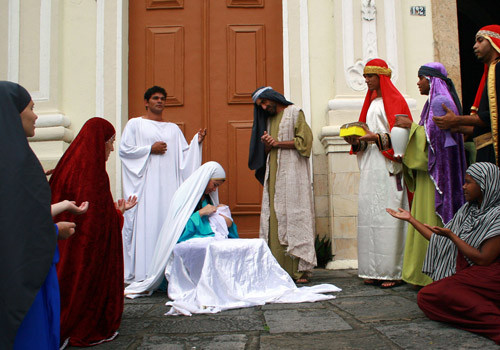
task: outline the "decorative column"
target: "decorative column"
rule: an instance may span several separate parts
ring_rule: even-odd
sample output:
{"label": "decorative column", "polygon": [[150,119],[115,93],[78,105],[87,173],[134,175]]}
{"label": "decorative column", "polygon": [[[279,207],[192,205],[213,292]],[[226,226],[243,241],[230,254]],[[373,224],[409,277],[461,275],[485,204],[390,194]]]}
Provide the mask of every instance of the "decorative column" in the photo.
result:
{"label": "decorative column", "polygon": [[19,0],[8,0],[8,12],[0,17],[8,25],[7,42],[7,56],[5,62],[0,61],[0,65],[7,68],[7,80],[20,83],[30,92],[35,105],[35,111],[39,117],[36,123],[35,137],[29,139],[31,146],[46,169],[53,168],[73,138],[73,132],[69,129],[70,121],[64,114],[59,111],[58,100],[58,62],[59,58],[58,41],[58,19],[59,9],[56,1],[48,0],[40,0],[40,7],[33,8],[30,4]]}

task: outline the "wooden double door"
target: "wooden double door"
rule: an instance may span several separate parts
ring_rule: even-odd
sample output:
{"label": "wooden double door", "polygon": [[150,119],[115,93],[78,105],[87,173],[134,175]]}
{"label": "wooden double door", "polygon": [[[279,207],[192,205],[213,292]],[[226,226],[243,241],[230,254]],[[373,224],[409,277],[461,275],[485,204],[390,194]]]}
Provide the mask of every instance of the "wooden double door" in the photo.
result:
{"label": "wooden double door", "polygon": [[229,204],[241,238],[258,237],[262,188],[247,166],[249,143],[253,119],[253,105],[250,94],[258,87],[270,85],[278,91],[283,91],[282,5],[280,0],[135,0],[129,2],[129,117],[135,117],[144,114],[143,94],[145,90],[155,84],[167,89],[167,107],[163,115],[166,120],[177,123],[183,131],[188,142],[199,128],[208,128],[208,134],[204,143],[203,162],[213,160],[219,162],[226,170],[227,181],[219,190],[220,203]]}

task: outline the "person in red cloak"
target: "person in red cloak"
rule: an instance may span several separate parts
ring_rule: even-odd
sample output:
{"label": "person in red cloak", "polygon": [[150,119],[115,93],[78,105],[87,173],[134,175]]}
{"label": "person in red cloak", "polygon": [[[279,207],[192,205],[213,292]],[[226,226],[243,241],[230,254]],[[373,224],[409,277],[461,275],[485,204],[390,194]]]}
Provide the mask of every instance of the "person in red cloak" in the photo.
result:
{"label": "person in red cloak", "polygon": [[123,308],[123,256],[121,230],[123,223],[123,212],[136,204],[136,197],[126,200],[121,199],[115,205],[110,189],[109,177],[106,171],[106,162],[113,147],[115,136],[115,130],[111,123],[101,118],[93,118],[85,123],[80,132],[65,153],[54,170],[50,182],[53,204],[70,197],[78,203],[85,201],[89,201],[89,209],[85,215],[77,216],[66,213],[56,216],[55,221],[66,220],[76,222],[76,234],[70,239],[59,244],[60,260],[57,267],[61,296],[61,342],[74,346],[90,346],[114,339],[120,325]]}
{"label": "person in red cloak", "polygon": [[391,288],[401,284],[401,274],[406,230],[404,225],[389,217],[385,213],[385,208],[391,204],[398,207],[408,207],[407,193],[403,188],[401,159],[394,156],[391,137],[392,130],[395,125],[398,113],[404,115],[411,120],[411,114],[405,99],[393,84],[390,79],[392,72],[385,61],[378,59],[373,59],[366,63],[363,75],[368,88],[364,103],[358,120],[366,124],[365,128],[366,134],[361,137],[351,136],[345,137],[346,142],[352,145],[352,153],[357,154],[360,173],[360,180],[358,204],[358,276],[364,279],[364,283],[370,285],[376,285],[382,288]]}

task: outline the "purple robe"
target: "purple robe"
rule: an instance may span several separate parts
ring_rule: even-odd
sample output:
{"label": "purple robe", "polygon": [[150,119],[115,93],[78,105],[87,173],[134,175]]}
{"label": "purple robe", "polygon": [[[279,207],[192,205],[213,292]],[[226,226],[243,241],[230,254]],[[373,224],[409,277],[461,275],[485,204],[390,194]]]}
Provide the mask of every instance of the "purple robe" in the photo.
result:
{"label": "purple robe", "polygon": [[428,143],[428,172],[435,186],[435,203],[436,213],[445,224],[449,222],[458,209],[464,204],[463,188],[466,166],[463,135],[439,129],[432,119],[435,113],[442,111],[437,116],[446,114],[445,109],[440,109],[441,103],[445,103],[455,114],[459,114],[459,108],[455,102],[458,98],[451,81],[447,79],[448,83],[441,78],[432,75],[432,69],[436,71],[436,75],[447,76],[446,70],[442,64],[437,62],[424,65],[419,71],[419,75],[424,75],[430,77],[430,87],[429,98],[422,111],[420,125],[424,126]]}

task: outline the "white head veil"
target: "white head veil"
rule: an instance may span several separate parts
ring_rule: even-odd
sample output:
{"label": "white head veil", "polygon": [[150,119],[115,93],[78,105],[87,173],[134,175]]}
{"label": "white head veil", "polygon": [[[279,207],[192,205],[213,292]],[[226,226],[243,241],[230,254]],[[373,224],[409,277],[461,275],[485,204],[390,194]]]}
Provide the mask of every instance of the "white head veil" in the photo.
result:
{"label": "white head veil", "polygon": [[[141,282],[134,282],[125,289],[125,293],[128,297],[148,291],[152,292],[158,288],[162,282],[166,266],[174,247],[182,233],[184,228],[205,190],[208,183],[211,179],[215,179],[220,180],[225,179],[225,171],[219,163],[211,161],[204,164],[195,171],[176,191],[172,199],[167,217],[160,232],[150,267],[145,280]],[[217,190],[210,194],[213,204],[219,205]]]}

